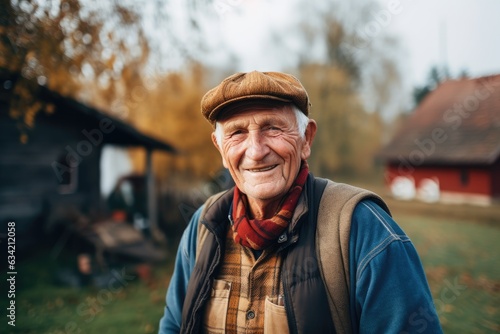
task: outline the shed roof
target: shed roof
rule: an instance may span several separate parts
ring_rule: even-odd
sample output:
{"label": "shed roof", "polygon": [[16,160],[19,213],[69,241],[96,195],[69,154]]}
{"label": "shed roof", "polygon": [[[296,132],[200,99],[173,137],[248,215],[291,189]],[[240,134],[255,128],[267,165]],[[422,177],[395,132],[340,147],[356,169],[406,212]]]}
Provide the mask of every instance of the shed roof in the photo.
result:
{"label": "shed roof", "polygon": [[435,90],[428,94],[387,145],[380,151],[379,156],[390,161],[408,160],[415,165],[417,159],[419,164],[446,164],[453,163],[476,164],[493,164],[500,156],[500,74],[472,79],[448,80],[439,85]]}
{"label": "shed roof", "polygon": [[[151,135],[143,133],[124,121],[114,116],[92,107],[77,101],[72,98],[64,96],[43,86],[39,86],[38,97],[43,100],[52,103],[56,106],[56,113],[52,117],[69,124],[77,124],[82,127],[89,127],[89,129],[97,129],[102,119],[109,119],[114,127],[112,131],[103,136],[103,142],[109,144],[121,146],[140,146],[149,149],[154,149],[161,150],[177,154],[177,150],[171,145]],[[13,83],[19,78],[20,74],[0,68],[0,101],[8,101],[12,92]],[[10,84],[6,85],[7,81]]]}
{"label": "shed roof", "polygon": [[175,148],[169,144],[148,134],[143,133],[124,121],[111,115],[77,101],[71,98],[65,97],[53,91],[43,88],[42,91],[43,98],[48,100],[58,106],[58,108],[63,108],[66,114],[61,117],[67,117],[78,124],[87,123],[94,124],[93,127],[98,128],[100,121],[105,118],[111,120],[114,127],[113,131],[107,134],[103,139],[106,143],[121,146],[141,146],[150,149],[156,149],[174,153],[178,152]]}

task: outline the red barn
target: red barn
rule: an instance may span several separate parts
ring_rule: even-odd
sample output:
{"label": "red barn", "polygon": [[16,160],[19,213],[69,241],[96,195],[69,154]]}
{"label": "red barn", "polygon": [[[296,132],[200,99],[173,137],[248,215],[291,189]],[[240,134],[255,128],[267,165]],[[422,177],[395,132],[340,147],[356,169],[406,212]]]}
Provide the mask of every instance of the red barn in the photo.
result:
{"label": "red barn", "polygon": [[465,203],[487,205],[500,201],[500,75],[471,79],[450,80],[441,84],[433,91],[429,93],[392,139],[379,154],[385,161],[386,181],[394,196],[403,199],[417,198],[430,202],[438,201],[450,203]]}

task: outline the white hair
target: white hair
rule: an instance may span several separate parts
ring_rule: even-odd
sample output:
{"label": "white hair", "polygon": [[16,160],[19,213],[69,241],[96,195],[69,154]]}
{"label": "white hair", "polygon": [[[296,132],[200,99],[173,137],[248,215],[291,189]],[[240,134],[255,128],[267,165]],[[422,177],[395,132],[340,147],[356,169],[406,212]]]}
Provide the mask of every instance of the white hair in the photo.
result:
{"label": "white hair", "polygon": [[293,105],[292,106],[292,110],[294,111],[296,118],[298,131],[301,137],[301,138],[305,138],[305,133],[307,126],[309,122],[309,117],[302,112],[297,106]]}
{"label": "white hair", "polygon": [[[291,104],[291,108],[294,113],[296,117],[297,127],[299,133],[302,139],[305,138],[305,133],[307,126],[309,122],[309,117],[302,112],[298,107],[293,104]],[[220,148],[222,141],[223,132],[222,134],[222,128],[218,122],[215,123],[215,128],[214,132],[217,144]]]}

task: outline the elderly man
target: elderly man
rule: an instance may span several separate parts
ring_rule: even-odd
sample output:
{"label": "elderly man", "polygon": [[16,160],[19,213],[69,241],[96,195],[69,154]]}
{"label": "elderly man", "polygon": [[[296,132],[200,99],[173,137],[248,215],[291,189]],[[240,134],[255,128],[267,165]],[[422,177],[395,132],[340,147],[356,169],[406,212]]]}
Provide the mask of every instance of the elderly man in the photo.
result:
{"label": "elderly man", "polygon": [[165,313],[160,322],[160,333],[429,333],[441,333],[441,328],[420,260],[410,240],[392,219],[387,207],[380,197],[366,190],[315,177],[309,173],[307,162],[317,127],[316,121],[308,118],[311,105],[306,90],[296,78],[283,72],[255,72],[233,74],[203,96],[201,108],[203,116],[216,128],[211,138],[221,155],[223,164],[230,172],[235,182],[234,188],[210,198],[193,216],[180,242],[174,272],[167,292]]}

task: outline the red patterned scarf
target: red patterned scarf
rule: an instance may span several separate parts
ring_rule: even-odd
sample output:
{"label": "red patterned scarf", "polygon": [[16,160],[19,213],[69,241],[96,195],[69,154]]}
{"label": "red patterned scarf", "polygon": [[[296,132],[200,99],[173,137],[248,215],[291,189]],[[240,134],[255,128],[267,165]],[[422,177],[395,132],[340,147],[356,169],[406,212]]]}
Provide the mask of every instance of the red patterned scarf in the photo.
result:
{"label": "red patterned scarf", "polygon": [[271,219],[249,219],[247,212],[248,208],[248,201],[247,196],[236,187],[234,188],[233,209],[232,215],[233,221],[234,241],[244,246],[257,250],[263,250],[274,242],[282,233],[287,227],[292,217],[297,203],[308,176],[308,165],[306,161],[302,161],[301,168],[293,184],[288,192],[285,196],[276,214]]}

